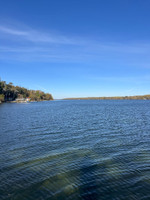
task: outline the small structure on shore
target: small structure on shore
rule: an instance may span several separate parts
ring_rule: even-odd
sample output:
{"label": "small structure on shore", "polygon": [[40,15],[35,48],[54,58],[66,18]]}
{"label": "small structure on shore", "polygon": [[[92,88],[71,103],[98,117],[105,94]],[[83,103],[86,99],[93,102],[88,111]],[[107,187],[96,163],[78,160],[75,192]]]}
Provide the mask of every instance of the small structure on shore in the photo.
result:
{"label": "small structure on shore", "polygon": [[26,98],[26,101],[27,103],[30,102],[30,98]]}
{"label": "small structure on shore", "polygon": [[17,98],[15,101],[18,103],[28,103],[30,100],[30,98]]}

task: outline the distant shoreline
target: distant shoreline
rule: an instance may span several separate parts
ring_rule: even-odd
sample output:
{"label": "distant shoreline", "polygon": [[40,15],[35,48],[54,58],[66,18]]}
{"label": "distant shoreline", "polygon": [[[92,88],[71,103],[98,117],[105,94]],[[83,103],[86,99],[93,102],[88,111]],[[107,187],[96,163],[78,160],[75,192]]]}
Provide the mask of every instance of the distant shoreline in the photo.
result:
{"label": "distant shoreline", "polygon": [[70,98],[65,98],[61,100],[150,100],[150,95],[138,95],[136,96],[121,96],[107,97],[84,97]]}

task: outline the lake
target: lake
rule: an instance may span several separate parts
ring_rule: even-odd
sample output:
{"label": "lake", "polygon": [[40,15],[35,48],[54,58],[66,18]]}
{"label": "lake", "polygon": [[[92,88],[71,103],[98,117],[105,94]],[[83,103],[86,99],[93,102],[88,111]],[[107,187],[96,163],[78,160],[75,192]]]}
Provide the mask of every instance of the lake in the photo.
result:
{"label": "lake", "polygon": [[23,104],[9,103],[0,104],[0,200],[7,200],[72,200],[76,199],[91,200],[150,200],[150,100],[66,100],[59,101],[39,102]]}

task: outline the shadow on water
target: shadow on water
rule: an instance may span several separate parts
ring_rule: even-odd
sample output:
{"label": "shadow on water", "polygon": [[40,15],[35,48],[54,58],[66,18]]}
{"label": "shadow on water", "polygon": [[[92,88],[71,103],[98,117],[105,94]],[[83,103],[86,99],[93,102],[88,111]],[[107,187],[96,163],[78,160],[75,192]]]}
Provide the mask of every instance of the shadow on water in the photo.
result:
{"label": "shadow on water", "polygon": [[[115,199],[120,200],[129,200],[127,199],[134,200],[139,200],[143,199],[148,200],[150,197],[150,193],[149,195],[148,191],[150,187],[150,178],[146,169],[145,171],[147,172],[142,172],[143,170],[134,169],[130,169],[127,164],[123,160],[119,161],[111,160],[105,162],[99,165],[94,164],[88,155],[82,161],[83,167],[80,168],[80,179],[81,185],[79,189],[80,193],[81,199],[86,200],[108,200],[106,199],[113,200]],[[144,179],[145,175],[147,178]],[[119,167],[122,166],[121,168]]]}
{"label": "shadow on water", "polygon": [[[129,200],[148,200],[150,197],[149,190],[150,186],[149,165],[144,169],[140,168],[138,169],[133,167],[138,162],[147,162],[149,157],[145,158],[147,154],[137,157],[133,158],[128,156],[116,157],[112,159],[106,159],[100,162],[96,163],[91,154],[86,153],[81,155],[79,152],[77,153],[72,152],[71,154],[67,154],[66,157],[61,156],[51,157],[47,158],[46,162],[38,160],[34,164],[33,170],[31,170],[32,162],[24,163],[24,166],[15,166],[15,168],[10,169],[10,178],[13,184],[6,184],[5,189],[1,189],[0,194],[2,200],[35,200],[33,199],[42,200],[89,200]],[[56,165],[50,164],[50,161],[56,159]],[[68,169],[64,167],[68,165]],[[7,182],[9,181],[5,180]]]}
{"label": "shadow on water", "polygon": [[82,160],[81,162],[80,175],[80,181],[81,185],[79,189],[80,195],[83,200],[90,200],[95,199],[95,200],[99,199],[98,194],[98,182],[96,174],[97,170],[96,165],[94,165],[90,157],[89,156],[85,156]]}

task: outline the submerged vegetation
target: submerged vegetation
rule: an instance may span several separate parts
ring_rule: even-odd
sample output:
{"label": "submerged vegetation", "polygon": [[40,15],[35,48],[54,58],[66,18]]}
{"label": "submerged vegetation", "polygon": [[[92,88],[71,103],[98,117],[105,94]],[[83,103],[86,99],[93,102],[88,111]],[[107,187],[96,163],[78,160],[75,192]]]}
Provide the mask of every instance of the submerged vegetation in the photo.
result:
{"label": "submerged vegetation", "polygon": [[23,87],[18,86],[14,86],[11,82],[7,84],[5,81],[1,81],[0,79],[0,102],[12,101],[16,99],[17,98],[30,98],[31,101],[38,101],[49,100],[53,100],[53,99],[52,95],[48,93],[44,93],[43,91],[37,90],[30,90]]}

